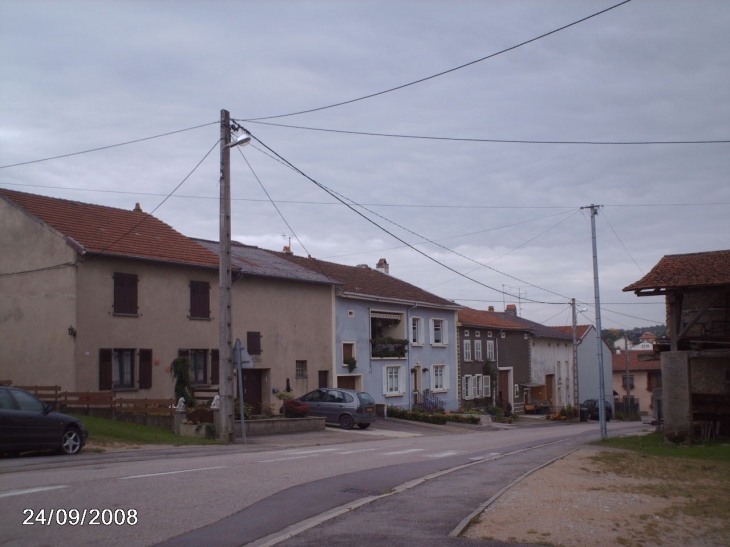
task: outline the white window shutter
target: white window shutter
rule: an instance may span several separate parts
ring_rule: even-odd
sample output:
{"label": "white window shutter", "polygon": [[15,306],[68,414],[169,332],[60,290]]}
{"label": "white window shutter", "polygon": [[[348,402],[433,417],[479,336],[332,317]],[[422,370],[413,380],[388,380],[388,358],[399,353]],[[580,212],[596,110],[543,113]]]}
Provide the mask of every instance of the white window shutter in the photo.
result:
{"label": "white window shutter", "polygon": [[483,396],[486,397],[491,397],[491,377],[490,375],[486,375],[484,376],[483,387],[483,391],[484,389]]}
{"label": "white window shutter", "polygon": [[[426,368],[429,370],[428,379],[428,388],[432,390],[433,392],[434,388],[434,382],[435,384],[434,375],[434,367],[432,366]],[[424,377],[424,375],[421,376]]]}
{"label": "white window shutter", "polygon": [[383,378],[383,393],[385,396],[388,392],[387,390],[388,382],[388,370],[387,366],[382,368]]}
{"label": "white window shutter", "polygon": [[401,393],[405,393],[406,390],[405,385],[405,378],[404,367],[399,365],[398,370],[398,391]]}
{"label": "white window shutter", "polygon": [[443,389],[446,390],[450,389],[449,373],[449,369],[448,365],[444,365],[442,369],[443,371]]}
{"label": "white window shutter", "polygon": [[442,324],[442,342],[445,346],[449,343],[448,330],[448,321],[443,319]]}
{"label": "white window shutter", "polygon": [[435,339],[434,334],[434,321],[433,319],[429,319],[429,324],[430,336],[429,343],[433,344]]}
{"label": "white window shutter", "polygon": [[468,399],[469,397],[467,390],[468,385],[467,380],[467,376],[465,375],[466,376],[462,376],[462,399]]}

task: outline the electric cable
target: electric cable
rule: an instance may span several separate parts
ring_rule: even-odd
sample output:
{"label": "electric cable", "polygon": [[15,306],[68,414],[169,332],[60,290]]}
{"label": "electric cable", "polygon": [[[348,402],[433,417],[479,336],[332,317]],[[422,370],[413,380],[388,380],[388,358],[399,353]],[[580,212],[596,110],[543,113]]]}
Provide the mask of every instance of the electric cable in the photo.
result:
{"label": "electric cable", "polygon": [[124,142],[76,152],[50,157],[23,162],[1,166],[0,169],[1,169],[37,163],[89,153],[108,149],[127,145],[163,137],[200,128],[219,123],[220,122],[216,121],[192,127],[134,140]]}
{"label": "electric cable", "polygon": [[643,276],[645,273],[641,267],[640,267],[635,259],[621,239],[616,231],[605,214],[605,210],[603,216],[603,217],[624,249],[641,273]]}
{"label": "electric cable", "polygon": [[99,251],[95,251],[97,255],[103,253],[116,244],[143,223],[168,200],[177,189],[181,187],[205,160],[220,142],[220,138],[217,138],[213,146],[180,183],[150,212],[145,215],[141,220],[116,240]]}
{"label": "electric cable", "polygon": [[76,260],[72,262],[67,262],[50,266],[28,270],[12,272],[5,273],[1,273],[0,277],[10,276],[31,273],[50,270],[73,266],[79,261]]}
{"label": "electric cable", "polygon": [[438,141],[508,144],[555,145],[603,145],[607,146],[626,145],[675,145],[698,144],[728,144],[730,140],[689,140],[667,141],[581,141],[559,140],[535,140],[499,139],[456,137],[430,136],[357,131],[291,125],[250,120],[235,120],[244,122],[284,128],[353,135],[405,139],[414,139]]}
{"label": "electric cable", "polygon": [[533,38],[497,52],[469,62],[435,74],[404,84],[378,92],[369,94],[361,97],[340,102],[329,105],[291,113],[265,117],[249,118],[241,121],[257,121],[287,117],[324,110],[353,103],[389,93],[398,90],[424,82],[459,70],[516,49],[581,23],[598,16],[630,2],[632,0],[625,0],[617,4],[588,16]]}

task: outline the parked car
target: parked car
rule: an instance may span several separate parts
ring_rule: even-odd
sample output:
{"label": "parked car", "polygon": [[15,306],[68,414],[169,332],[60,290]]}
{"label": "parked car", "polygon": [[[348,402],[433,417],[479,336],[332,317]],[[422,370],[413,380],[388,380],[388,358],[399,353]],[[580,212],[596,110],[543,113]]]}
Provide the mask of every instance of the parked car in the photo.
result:
{"label": "parked car", "polygon": [[[582,407],[587,409],[589,419],[595,420],[599,420],[599,399],[589,399],[583,402]],[[605,408],[606,421],[610,421],[613,416],[612,405],[608,400],[604,400]]]}
{"label": "parked car", "polygon": [[317,416],[324,416],[328,422],[337,422],[344,429],[351,430],[355,424],[361,429],[366,429],[376,420],[375,401],[368,393],[353,390],[336,388],[321,388],[301,396],[299,400],[306,403],[310,408],[310,415]]}
{"label": "parked car", "polygon": [[63,454],[77,454],[84,445],[88,436],[88,431],[82,421],[74,417],[54,411],[52,406],[40,400],[31,394],[18,388],[0,386],[0,452],[15,455],[21,452],[43,450],[56,450]]}

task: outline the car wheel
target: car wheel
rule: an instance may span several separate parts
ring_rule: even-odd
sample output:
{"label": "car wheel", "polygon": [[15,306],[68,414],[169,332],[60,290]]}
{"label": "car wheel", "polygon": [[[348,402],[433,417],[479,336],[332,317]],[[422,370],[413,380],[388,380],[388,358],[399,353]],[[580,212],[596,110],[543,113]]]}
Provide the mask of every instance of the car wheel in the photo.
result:
{"label": "car wheel", "polygon": [[59,451],[64,454],[70,455],[77,454],[81,448],[81,438],[78,431],[73,428],[69,428],[64,431],[61,441],[61,445]]}
{"label": "car wheel", "polygon": [[348,430],[352,429],[354,425],[354,421],[352,417],[348,414],[344,414],[339,418],[339,423],[342,429]]}
{"label": "car wheel", "polygon": [[369,423],[360,423],[362,424],[358,424],[358,427],[363,430],[367,429],[371,424]]}

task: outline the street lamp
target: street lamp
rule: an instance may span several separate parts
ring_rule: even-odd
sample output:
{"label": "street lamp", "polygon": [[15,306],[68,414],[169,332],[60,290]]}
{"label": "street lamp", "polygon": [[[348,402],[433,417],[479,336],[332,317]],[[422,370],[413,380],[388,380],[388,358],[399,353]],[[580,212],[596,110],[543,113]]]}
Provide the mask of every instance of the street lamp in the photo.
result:
{"label": "street lamp", "polygon": [[231,143],[231,126],[230,113],[226,110],[221,110],[220,143],[220,203],[219,266],[219,362],[221,383],[219,384],[220,406],[220,424],[216,424],[219,439],[228,442],[235,442],[234,421],[234,398],[232,352],[232,329],[231,222],[230,167],[230,148],[237,146],[244,146],[250,143],[251,137],[245,130]]}

